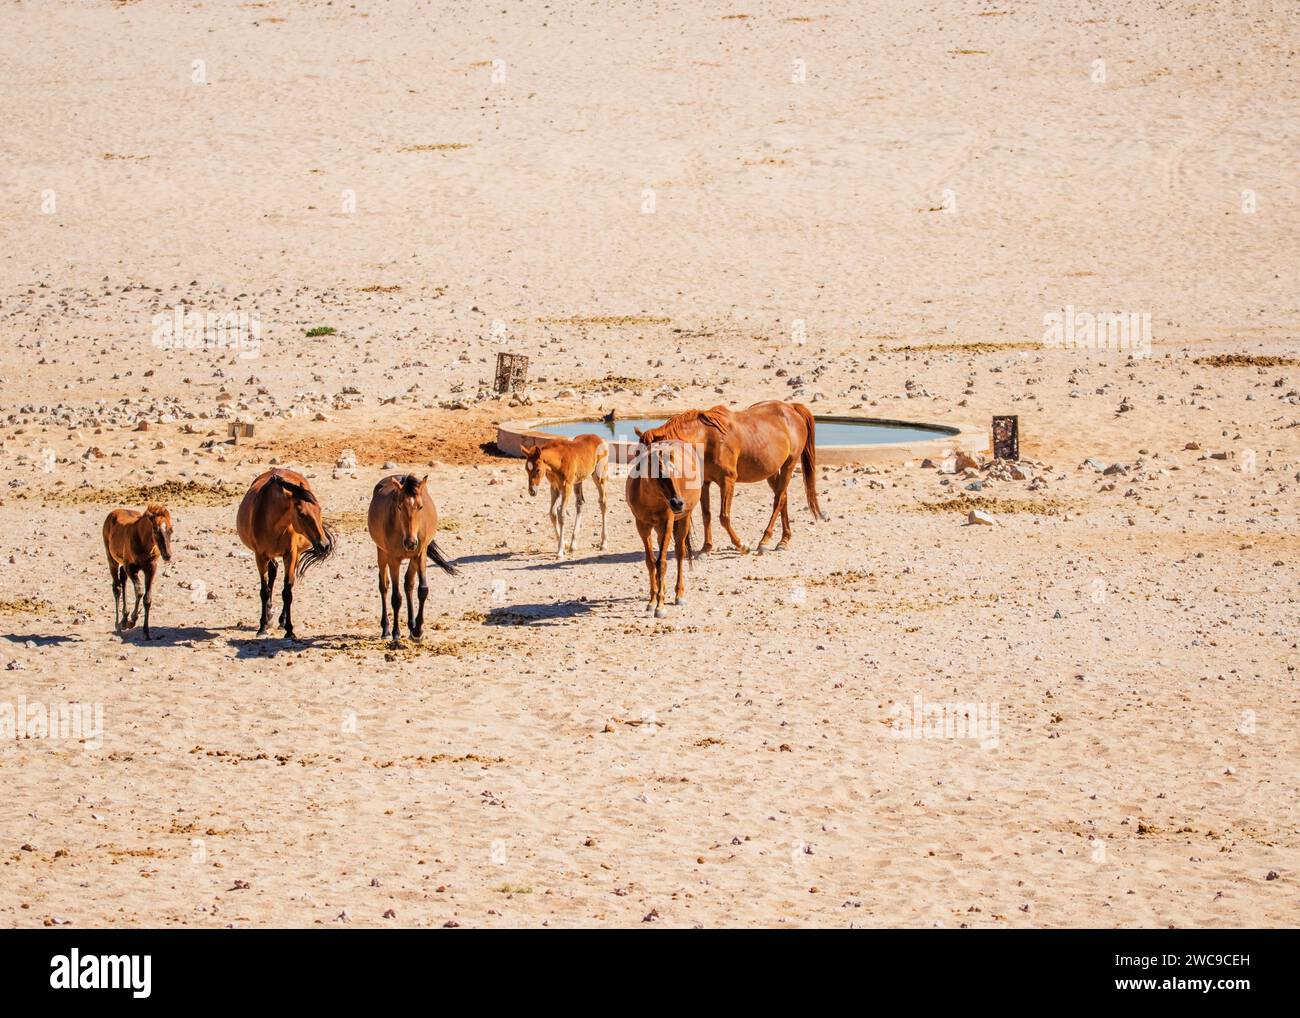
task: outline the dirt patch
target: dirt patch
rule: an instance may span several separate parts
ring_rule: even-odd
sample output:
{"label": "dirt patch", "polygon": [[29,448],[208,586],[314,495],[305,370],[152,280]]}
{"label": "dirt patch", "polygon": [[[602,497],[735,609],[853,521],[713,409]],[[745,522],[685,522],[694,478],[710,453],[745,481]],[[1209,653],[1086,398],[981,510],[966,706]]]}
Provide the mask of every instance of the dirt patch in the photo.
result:
{"label": "dirt patch", "polygon": [[1285,367],[1300,364],[1298,360],[1286,357],[1238,354],[1221,354],[1195,358],[1192,362],[1197,365],[1216,367]]}
{"label": "dirt patch", "polygon": [[402,427],[372,428],[350,432],[338,429],[312,437],[293,438],[283,442],[261,443],[256,448],[273,453],[283,461],[332,466],[345,449],[352,449],[360,466],[372,467],[390,461],[408,464],[440,463],[458,466],[491,463],[495,458],[485,449],[496,441],[496,415],[472,411],[449,411],[412,421]]}

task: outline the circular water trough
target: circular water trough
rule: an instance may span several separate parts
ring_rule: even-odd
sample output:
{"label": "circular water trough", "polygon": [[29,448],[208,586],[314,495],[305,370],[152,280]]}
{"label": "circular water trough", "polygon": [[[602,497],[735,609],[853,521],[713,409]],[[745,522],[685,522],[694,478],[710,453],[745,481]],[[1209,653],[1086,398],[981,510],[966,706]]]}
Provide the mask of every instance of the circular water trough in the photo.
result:
{"label": "circular water trough", "polygon": [[[969,424],[942,424],[840,415],[815,415],[818,464],[850,464],[896,462],[922,457],[941,458],[945,453],[959,449],[970,453],[985,452],[989,447],[988,430]],[[609,442],[612,462],[624,464],[637,440],[634,428],[644,429],[664,422],[672,413],[630,414],[611,422],[598,418],[574,418],[505,422],[499,423],[496,444],[502,453],[521,457],[523,444],[543,444],[557,437],[572,437],[579,434],[598,434]]]}

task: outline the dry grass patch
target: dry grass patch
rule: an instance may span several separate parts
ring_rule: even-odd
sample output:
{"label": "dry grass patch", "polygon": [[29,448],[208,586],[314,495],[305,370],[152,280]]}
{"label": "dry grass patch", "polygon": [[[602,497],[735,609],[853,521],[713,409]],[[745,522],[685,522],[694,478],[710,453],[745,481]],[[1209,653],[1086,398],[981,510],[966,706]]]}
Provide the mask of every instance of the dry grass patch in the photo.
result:
{"label": "dry grass patch", "polygon": [[0,614],[10,615],[43,613],[51,609],[52,605],[44,601],[28,597],[23,597],[13,600],[0,600]]}
{"label": "dry grass patch", "polygon": [[426,144],[404,145],[399,149],[403,152],[429,152],[456,151],[466,149],[471,146],[467,143],[438,143],[434,144]]}
{"label": "dry grass patch", "polygon": [[1026,342],[986,342],[912,344],[895,346],[882,345],[877,348],[882,352],[943,352],[966,353],[984,353],[1011,350],[1032,350],[1044,349],[1040,343]]}
{"label": "dry grass patch", "polygon": [[1014,514],[1057,515],[1070,508],[1070,504],[1060,500],[1048,498],[1039,499],[999,498],[983,496],[957,497],[935,502],[922,501],[914,504],[915,511],[927,513],[968,512],[975,509],[997,514],[1010,515]]}
{"label": "dry grass patch", "polygon": [[538,321],[544,324],[573,325],[639,326],[652,325],[666,325],[671,324],[672,319],[667,317],[636,315],[611,315],[607,316],[574,316],[563,318],[539,318]]}
{"label": "dry grass patch", "polygon": [[1300,364],[1296,359],[1280,356],[1236,354],[1221,354],[1195,358],[1192,362],[1197,365],[1216,367],[1286,367]]}
{"label": "dry grass patch", "polygon": [[94,505],[133,507],[160,504],[170,507],[183,506],[222,506],[242,497],[246,488],[224,482],[168,481],[160,484],[128,486],[102,489],[82,487],[61,490],[57,488],[32,493],[20,492],[15,497],[37,501],[47,506]]}

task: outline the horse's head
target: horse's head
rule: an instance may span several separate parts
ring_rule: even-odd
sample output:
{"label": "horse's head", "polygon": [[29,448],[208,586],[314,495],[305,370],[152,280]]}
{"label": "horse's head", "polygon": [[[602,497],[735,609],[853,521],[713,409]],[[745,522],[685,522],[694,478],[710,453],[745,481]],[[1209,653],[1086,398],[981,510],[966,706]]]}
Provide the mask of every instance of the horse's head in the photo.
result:
{"label": "horse's head", "polygon": [[423,498],[426,488],[428,475],[420,479],[408,474],[400,479],[400,491],[394,503],[393,510],[399,531],[402,537],[404,549],[409,552],[414,551],[418,547]]}
{"label": "horse's head", "polygon": [[333,549],[333,535],[322,519],[320,504],[313,493],[307,487],[293,483],[280,476],[276,476],[280,486],[290,498],[290,518],[293,528],[310,542],[314,559],[325,558]]}
{"label": "horse's head", "polygon": [[645,446],[643,468],[646,476],[654,480],[673,514],[681,514],[686,508],[686,493],[693,487],[698,488],[700,482],[699,461],[693,446],[680,440],[649,442]]}
{"label": "horse's head", "polygon": [[168,509],[160,505],[149,505],[146,510],[146,515],[151,524],[154,543],[164,561],[170,561],[172,553],[172,537],[173,529],[171,517]]}
{"label": "horse's head", "polygon": [[544,473],[544,467],[541,461],[541,455],[542,447],[533,445],[522,445],[521,450],[524,454],[530,495],[535,496]]}

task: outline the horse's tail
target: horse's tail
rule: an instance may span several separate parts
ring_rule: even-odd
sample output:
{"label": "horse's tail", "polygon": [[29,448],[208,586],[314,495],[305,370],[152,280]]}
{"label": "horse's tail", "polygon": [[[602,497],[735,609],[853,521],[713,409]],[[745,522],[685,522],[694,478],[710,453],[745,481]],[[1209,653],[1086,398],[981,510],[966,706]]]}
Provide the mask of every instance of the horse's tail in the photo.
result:
{"label": "horse's tail", "polygon": [[792,408],[803,418],[806,427],[807,437],[801,456],[801,465],[807,501],[815,519],[826,521],[830,518],[820,510],[816,486],[815,422],[812,414],[808,407],[800,403],[791,403]]}
{"label": "horse's tail", "polygon": [[457,575],[458,571],[450,562],[435,541],[431,540],[427,547],[427,558],[449,575]]}

